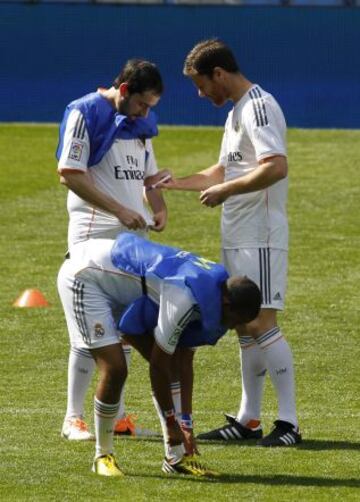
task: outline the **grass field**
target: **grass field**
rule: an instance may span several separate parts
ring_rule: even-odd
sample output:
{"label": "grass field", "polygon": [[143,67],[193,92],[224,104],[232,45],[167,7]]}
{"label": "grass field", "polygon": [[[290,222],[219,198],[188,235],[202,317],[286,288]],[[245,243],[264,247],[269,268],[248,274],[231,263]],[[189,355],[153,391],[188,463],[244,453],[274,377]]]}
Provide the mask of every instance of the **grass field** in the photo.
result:
{"label": "grass field", "polygon": [[[128,476],[122,480],[102,479],[90,474],[94,444],[71,444],[59,438],[66,402],[67,332],[55,285],[56,275],[66,249],[67,214],[65,208],[66,190],[58,184],[54,152],[57,142],[57,128],[53,126],[0,125],[1,241],[1,277],[0,308],[2,321],[0,339],[1,364],[0,369],[0,500],[133,500],[199,500],[300,501],[359,500],[360,447],[359,318],[359,213],[359,183],[360,131],[289,130],[290,183],[289,206],[291,237],[289,285],[286,311],[280,318],[281,325],[293,349],[297,379],[297,402],[304,443],[295,449],[262,449],[253,445],[219,444],[201,444],[204,462],[224,475],[216,481],[181,478],[171,479],[161,473],[162,445],[158,440],[116,439],[116,455]],[[239,376],[238,345],[232,332],[215,347],[198,350],[196,361],[194,407],[197,432],[223,423],[222,412],[236,412],[241,392]],[[158,240],[196,251],[211,259],[219,258],[219,210],[200,207],[196,193],[166,193],[170,214],[168,227]],[[163,128],[155,144],[159,165],[183,174],[208,166],[217,159],[222,130],[214,128]],[[127,409],[139,414],[141,424],[151,428],[160,429],[151,403],[147,366],[134,354],[127,387]],[[11,304],[23,290],[30,287],[40,288],[52,306],[45,309],[15,309]],[[267,433],[276,417],[276,404],[271,386],[267,383],[264,399],[263,424]],[[92,426],[92,397],[90,391],[87,402],[87,419]]]}

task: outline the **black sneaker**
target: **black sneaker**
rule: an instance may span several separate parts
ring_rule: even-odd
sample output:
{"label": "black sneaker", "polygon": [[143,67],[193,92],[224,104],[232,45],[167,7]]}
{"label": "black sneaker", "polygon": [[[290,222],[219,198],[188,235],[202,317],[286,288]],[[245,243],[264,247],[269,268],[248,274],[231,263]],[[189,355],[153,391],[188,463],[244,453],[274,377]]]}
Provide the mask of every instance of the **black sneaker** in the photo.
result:
{"label": "black sneaker", "polygon": [[279,447],[290,446],[301,443],[302,439],[300,432],[298,427],[294,427],[294,425],[286,421],[276,420],[274,423],[275,426],[271,433],[266,436],[257,443],[258,445],[266,447]]}
{"label": "black sneaker", "polygon": [[224,426],[214,430],[197,435],[197,439],[212,440],[221,440],[226,441],[235,440],[240,441],[247,440],[258,439],[262,438],[263,433],[261,427],[254,429],[247,428],[240,424],[235,417],[231,415],[225,414],[225,417],[228,422],[229,423],[224,425]]}

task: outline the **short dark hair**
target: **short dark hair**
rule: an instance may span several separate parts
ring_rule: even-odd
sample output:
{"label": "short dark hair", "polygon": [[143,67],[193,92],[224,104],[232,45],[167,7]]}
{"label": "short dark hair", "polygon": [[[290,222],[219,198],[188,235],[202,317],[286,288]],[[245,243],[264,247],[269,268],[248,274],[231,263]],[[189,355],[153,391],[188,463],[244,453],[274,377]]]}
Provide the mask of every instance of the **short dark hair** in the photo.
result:
{"label": "short dark hair", "polygon": [[229,301],[229,306],[232,311],[239,313],[243,319],[243,323],[247,323],[255,319],[258,315],[261,307],[262,297],[259,287],[251,280],[245,276],[235,276],[227,279],[226,284],[226,294]]}
{"label": "short dark hair", "polygon": [[194,46],[185,59],[183,72],[186,76],[205,75],[211,78],[213,76],[214,68],[219,67],[230,73],[235,73],[240,71],[236,60],[230,48],[225,43],[215,37],[214,39],[205,40],[200,42]]}
{"label": "short dark hair", "polygon": [[120,84],[126,82],[128,85],[128,90],[130,94],[139,93],[143,93],[147,91],[152,91],[155,95],[160,96],[163,91],[163,82],[159,71],[155,64],[145,60],[137,59],[132,59],[127,61],[118,76],[114,80],[113,85],[115,88],[119,88]]}

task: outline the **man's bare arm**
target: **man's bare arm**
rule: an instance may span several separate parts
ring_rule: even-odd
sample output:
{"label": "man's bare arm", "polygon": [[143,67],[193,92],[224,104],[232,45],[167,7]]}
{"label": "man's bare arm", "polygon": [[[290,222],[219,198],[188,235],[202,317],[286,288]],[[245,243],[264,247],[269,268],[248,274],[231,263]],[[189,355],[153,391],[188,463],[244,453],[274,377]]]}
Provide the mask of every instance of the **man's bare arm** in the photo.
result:
{"label": "man's bare arm", "polygon": [[130,229],[146,228],[146,223],[142,216],[138,213],[121,205],[114,199],[105,194],[96,187],[93,182],[89,173],[76,170],[64,169],[60,169],[60,183],[66,186],[77,195],[91,205],[112,214],[119,219],[121,223]]}

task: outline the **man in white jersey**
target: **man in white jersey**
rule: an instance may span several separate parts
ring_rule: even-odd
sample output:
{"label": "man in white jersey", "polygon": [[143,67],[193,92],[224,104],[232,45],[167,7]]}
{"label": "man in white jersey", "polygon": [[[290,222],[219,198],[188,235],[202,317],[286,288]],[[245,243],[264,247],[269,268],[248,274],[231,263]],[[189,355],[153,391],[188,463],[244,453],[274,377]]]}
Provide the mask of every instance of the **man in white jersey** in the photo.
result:
{"label": "man in white jersey", "polygon": [[[120,392],[126,378],[127,370],[122,345],[119,341],[118,325],[123,335],[150,363],[150,378],[165,438],[165,458],[161,469],[166,473],[211,476],[215,474],[203,466],[192,456],[197,450],[192,431],[192,368],[193,352],[191,348],[201,345],[213,345],[231,328],[240,322],[246,322],[255,318],[260,310],[261,292],[252,280],[242,277],[230,277],[223,266],[183,250],[154,243],[133,234],[123,232],[115,239],[91,239],[72,247],[71,257],[63,263],[58,276],[58,289],[64,309],[72,346],[89,350],[99,370],[99,379],[94,400],[96,447],[93,471],[102,476],[123,476],[113,453],[113,426],[119,404]],[[183,415],[177,420],[171,389],[171,382],[177,367],[180,375]]]}
{"label": "man in white jersey", "polygon": [[[246,275],[257,283],[262,293],[262,308],[257,320],[237,328],[241,350],[242,388],[242,399],[237,417],[226,415],[228,423],[222,427],[199,435],[200,439],[217,440],[237,440],[258,439],[258,444],[265,446],[289,446],[299,443],[301,439],[296,412],[293,362],[290,348],[277,324],[277,310],[283,310],[286,289],[287,273],[288,230],[286,210],[288,182],[287,178],[286,125],[282,111],[273,97],[258,85],[252,83],[241,74],[231,50],[219,40],[211,39],[199,43],[189,52],[184,65],[184,74],[191,78],[197,88],[200,97],[206,97],[216,106],[221,106],[230,100],[234,105],[227,118],[218,162],[209,168],[184,178],[170,180],[166,183],[160,184],[163,188],[201,191],[200,202],[211,208],[223,203],[221,226],[223,262],[230,275]],[[260,421],[262,394],[266,370],[268,371],[278,399],[278,418],[271,433],[264,438]]]}
{"label": "man in white jersey", "polygon": [[[129,60],[116,78],[111,88],[99,90],[70,103],[66,109],[60,129],[59,145],[57,150],[58,168],[61,183],[69,188],[67,206],[69,215],[68,246],[70,256],[77,244],[93,238],[114,238],[120,232],[130,229],[144,235],[147,230],[162,231],[166,225],[167,211],[161,192],[156,189],[147,191],[147,199],[151,213],[144,200],[144,186],[158,170],[151,141],[152,137],[157,134],[156,118],[151,110],[158,102],[163,90],[161,75],[154,64],[141,60]],[[94,361],[88,349],[71,346],[68,370],[68,397],[67,410],[62,431],[63,437],[72,440],[85,440],[94,438],[84,421],[84,400],[95,366]],[[123,392],[115,433],[135,433],[135,427],[131,417],[125,416]],[[130,357],[130,346],[123,346],[127,362]]]}

